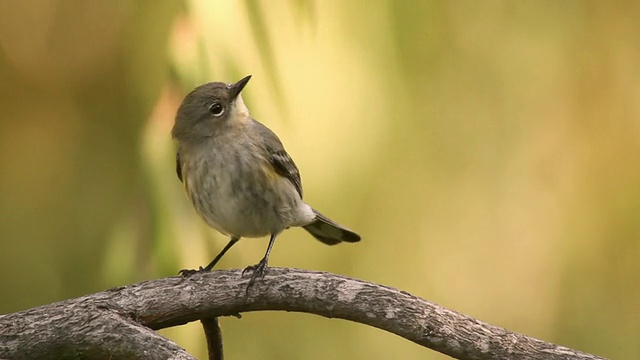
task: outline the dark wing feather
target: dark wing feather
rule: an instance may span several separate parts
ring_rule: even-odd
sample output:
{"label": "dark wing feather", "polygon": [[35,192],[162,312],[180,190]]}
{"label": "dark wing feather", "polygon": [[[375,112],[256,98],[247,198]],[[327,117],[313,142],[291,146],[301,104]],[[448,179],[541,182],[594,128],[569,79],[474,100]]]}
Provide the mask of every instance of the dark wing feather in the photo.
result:
{"label": "dark wing feather", "polygon": [[271,160],[275,170],[280,175],[286,178],[293,184],[302,199],[303,193],[300,174],[298,169],[293,160],[284,149],[277,151],[271,153]]}
{"label": "dark wing feather", "polygon": [[178,151],[176,154],[176,172],[178,177],[181,182],[183,181],[182,176],[180,160],[180,155]]}
{"label": "dark wing feather", "polygon": [[290,181],[294,186],[301,198],[303,197],[303,192],[300,174],[298,169],[293,160],[285,150],[281,142],[275,133],[259,122],[254,120],[256,128],[264,141],[264,143],[270,155],[270,160],[276,172],[277,173]]}

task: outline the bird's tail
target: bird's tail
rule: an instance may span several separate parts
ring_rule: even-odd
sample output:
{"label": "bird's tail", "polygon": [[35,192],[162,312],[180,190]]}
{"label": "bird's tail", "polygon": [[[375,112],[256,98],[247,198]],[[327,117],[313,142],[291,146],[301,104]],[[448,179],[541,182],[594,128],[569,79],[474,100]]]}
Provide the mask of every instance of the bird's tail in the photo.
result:
{"label": "bird's tail", "polygon": [[359,235],[354,232],[339,225],[330,219],[321,214],[317,210],[313,209],[316,216],[313,222],[303,227],[306,230],[313,236],[320,241],[328,245],[334,245],[344,241],[345,242],[357,242],[361,239]]}

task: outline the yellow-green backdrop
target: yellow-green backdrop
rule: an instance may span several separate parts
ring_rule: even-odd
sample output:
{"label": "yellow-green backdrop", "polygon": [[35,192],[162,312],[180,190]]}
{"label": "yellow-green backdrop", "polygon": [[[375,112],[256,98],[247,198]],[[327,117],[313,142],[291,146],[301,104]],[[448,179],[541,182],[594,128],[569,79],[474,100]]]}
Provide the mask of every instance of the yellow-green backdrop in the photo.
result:
{"label": "yellow-green backdrop", "polygon": [[[0,2],[0,313],[7,313],[142,280],[162,277],[207,263],[227,240],[205,226],[187,202],[174,171],[174,151],[169,134],[176,109],[185,93],[200,83],[217,80],[233,82],[248,74],[255,75],[243,94],[252,114],[280,135],[302,172],[308,202],[363,235],[362,243],[327,248],[299,229],[287,231],[276,244],[270,265],[329,271],[393,286],[486,321],[518,332],[615,359],[640,358],[640,7],[638,2],[572,1],[278,1],[32,0]],[[273,312],[245,314],[242,319],[221,319],[228,358],[293,359],[442,359],[446,357],[379,330],[309,315]],[[241,268],[254,263],[263,255],[267,239],[241,241],[221,262],[220,268]],[[200,358],[206,356],[203,335],[197,323],[161,332]]]}

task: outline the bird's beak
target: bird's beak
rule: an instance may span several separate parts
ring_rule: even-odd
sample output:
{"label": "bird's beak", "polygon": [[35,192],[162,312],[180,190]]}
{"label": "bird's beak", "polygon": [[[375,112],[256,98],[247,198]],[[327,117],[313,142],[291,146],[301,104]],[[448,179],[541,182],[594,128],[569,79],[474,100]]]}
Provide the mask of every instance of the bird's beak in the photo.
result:
{"label": "bird's beak", "polygon": [[235,99],[238,96],[249,81],[251,79],[251,75],[248,75],[236,83],[231,85],[230,87],[231,93],[231,99]]}

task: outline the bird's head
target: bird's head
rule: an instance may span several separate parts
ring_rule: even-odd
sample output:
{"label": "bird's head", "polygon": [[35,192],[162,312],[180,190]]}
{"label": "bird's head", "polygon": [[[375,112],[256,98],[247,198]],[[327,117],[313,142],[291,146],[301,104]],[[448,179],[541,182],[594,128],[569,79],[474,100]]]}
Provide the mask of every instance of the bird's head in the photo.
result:
{"label": "bird's head", "polygon": [[252,76],[250,75],[233,84],[228,84],[220,82],[212,82],[204,84],[196,88],[187,95],[178,109],[172,133],[172,137],[178,141],[184,141],[195,140],[211,136],[221,124],[231,121],[242,121],[249,118],[249,112],[240,94]]}

